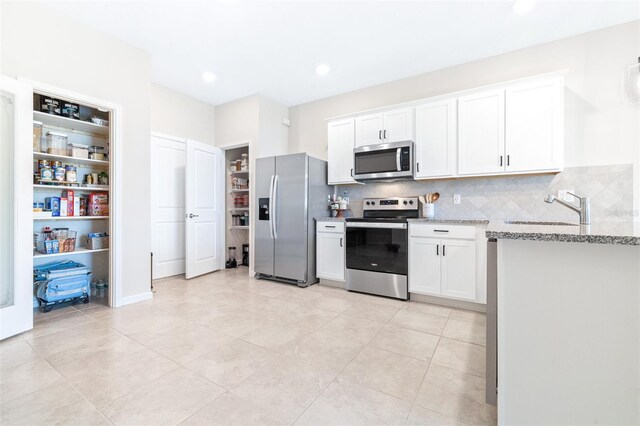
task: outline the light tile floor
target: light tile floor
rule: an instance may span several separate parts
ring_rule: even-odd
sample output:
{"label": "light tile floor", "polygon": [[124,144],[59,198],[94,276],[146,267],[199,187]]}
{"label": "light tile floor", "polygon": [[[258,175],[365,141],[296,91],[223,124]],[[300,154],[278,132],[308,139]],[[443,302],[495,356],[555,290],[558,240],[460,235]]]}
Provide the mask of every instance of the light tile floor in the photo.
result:
{"label": "light tile floor", "polygon": [[259,425],[302,424],[306,425],[405,424],[496,424],[496,408],[484,404],[485,334],[485,315],[416,302],[403,302],[317,285],[304,289],[295,286],[247,278],[245,268],[214,273],[196,279],[170,278],[156,281],[154,300],[113,310],[94,303],[57,309],[47,314],[37,314],[33,330],[0,343],[0,424],[90,424],[168,425],[183,424]]}

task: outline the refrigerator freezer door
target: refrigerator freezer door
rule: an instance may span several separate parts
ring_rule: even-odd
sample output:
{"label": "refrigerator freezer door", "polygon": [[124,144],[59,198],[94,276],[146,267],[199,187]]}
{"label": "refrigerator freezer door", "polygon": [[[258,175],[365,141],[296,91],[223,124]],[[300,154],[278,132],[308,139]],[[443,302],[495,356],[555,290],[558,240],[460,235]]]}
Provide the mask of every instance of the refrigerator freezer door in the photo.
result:
{"label": "refrigerator freezer door", "polygon": [[[256,194],[253,201],[260,207],[260,199],[267,207],[267,214],[263,215],[259,215],[258,220],[255,220],[255,230],[254,269],[255,273],[270,276],[274,276],[274,244],[275,240],[272,237],[272,227],[273,213],[272,215],[273,200],[270,200],[272,188],[272,184],[275,174],[275,157],[270,157],[266,158],[261,158],[256,160],[256,167],[257,171],[256,175],[255,186]],[[266,198],[267,204],[264,203]]]}
{"label": "refrigerator freezer door", "polygon": [[275,243],[275,277],[306,283],[307,279],[307,237],[308,217],[307,213],[308,205],[308,160],[306,154],[296,154],[276,157],[276,167],[275,202],[276,206],[274,215],[276,236]]}

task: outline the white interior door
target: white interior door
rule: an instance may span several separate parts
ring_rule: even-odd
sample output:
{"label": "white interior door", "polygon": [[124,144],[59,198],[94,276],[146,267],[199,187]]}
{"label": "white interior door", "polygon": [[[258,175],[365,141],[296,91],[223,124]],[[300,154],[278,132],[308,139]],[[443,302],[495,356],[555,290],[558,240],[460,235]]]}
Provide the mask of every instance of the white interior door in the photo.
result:
{"label": "white interior door", "polygon": [[224,160],[224,155],[221,149],[197,142],[188,139],[187,145],[186,180],[186,279],[224,268],[224,208],[225,202],[224,181],[225,177]]}
{"label": "white interior door", "polygon": [[26,84],[0,75],[0,170],[0,230],[0,340],[33,328],[32,235],[32,213],[30,207],[32,195],[31,179],[32,123],[32,89]]}
{"label": "white interior door", "polygon": [[155,135],[151,139],[152,171],[152,192],[151,196],[152,208],[152,229],[153,279],[161,278],[185,273],[185,184],[186,146],[185,142]]}

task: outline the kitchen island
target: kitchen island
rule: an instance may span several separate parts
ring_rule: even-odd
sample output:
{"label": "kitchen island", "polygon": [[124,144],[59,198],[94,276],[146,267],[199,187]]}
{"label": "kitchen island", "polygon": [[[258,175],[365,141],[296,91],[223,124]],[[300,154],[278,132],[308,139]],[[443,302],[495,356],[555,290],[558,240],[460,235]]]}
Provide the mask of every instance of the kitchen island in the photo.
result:
{"label": "kitchen island", "polygon": [[509,224],[502,222],[490,222],[486,235],[494,246],[496,280],[497,320],[497,384],[498,424],[640,424],[640,222],[596,222],[590,226],[547,224]]}

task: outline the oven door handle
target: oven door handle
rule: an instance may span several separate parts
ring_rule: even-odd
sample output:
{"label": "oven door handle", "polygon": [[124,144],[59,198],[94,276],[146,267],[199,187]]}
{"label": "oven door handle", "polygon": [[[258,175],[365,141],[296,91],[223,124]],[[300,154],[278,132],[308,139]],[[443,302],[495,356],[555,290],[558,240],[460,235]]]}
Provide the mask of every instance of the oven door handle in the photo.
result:
{"label": "oven door handle", "polygon": [[396,155],[396,164],[397,170],[398,172],[402,171],[401,166],[401,154],[402,148],[397,148]]}
{"label": "oven door handle", "polygon": [[368,222],[347,222],[346,227],[349,228],[364,228],[387,229],[407,229],[407,223],[390,223]]}

